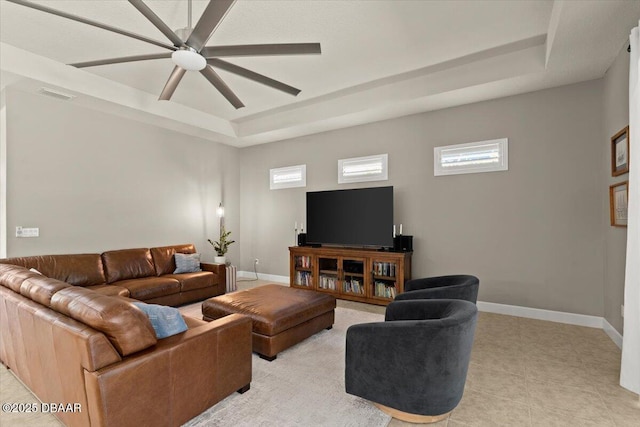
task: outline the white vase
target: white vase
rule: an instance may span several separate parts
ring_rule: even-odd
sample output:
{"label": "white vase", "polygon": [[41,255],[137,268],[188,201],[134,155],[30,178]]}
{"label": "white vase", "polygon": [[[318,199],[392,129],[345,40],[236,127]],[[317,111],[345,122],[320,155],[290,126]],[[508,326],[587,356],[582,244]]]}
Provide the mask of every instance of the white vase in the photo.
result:
{"label": "white vase", "polygon": [[214,263],[219,264],[226,264],[226,257],[224,256],[215,256],[214,259]]}

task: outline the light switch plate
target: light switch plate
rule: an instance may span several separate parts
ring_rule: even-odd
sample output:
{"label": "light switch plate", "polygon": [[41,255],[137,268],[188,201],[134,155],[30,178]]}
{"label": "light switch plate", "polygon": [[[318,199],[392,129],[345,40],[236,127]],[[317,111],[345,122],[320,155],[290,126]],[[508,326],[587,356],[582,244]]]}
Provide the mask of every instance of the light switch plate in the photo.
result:
{"label": "light switch plate", "polygon": [[16,226],[16,237],[28,238],[31,237],[39,237],[39,228],[35,227],[36,228],[28,228],[20,226]]}

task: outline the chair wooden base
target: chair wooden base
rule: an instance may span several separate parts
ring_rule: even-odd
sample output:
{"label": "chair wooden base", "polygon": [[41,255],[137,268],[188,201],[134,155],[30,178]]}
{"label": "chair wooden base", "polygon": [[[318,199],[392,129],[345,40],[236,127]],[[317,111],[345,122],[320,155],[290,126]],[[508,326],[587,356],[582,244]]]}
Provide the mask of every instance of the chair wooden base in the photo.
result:
{"label": "chair wooden base", "polygon": [[449,417],[452,411],[439,415],[431,416],[415,414],[405,412],[392,408],[386,406],[378,403],[373,402],[375,406],[383,412],[392,417],[408,423],[424,424],[431,423],[435,423],[443,420]]}

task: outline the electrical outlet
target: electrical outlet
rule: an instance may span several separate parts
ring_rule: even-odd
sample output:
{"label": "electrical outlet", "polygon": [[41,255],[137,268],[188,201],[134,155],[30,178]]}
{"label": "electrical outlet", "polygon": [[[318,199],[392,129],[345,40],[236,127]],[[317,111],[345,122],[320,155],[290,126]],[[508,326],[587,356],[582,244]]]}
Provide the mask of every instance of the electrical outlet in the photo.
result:
{"label": "electrical outlet", "polygon": [[259,259],[257,258],[254,259],[254,264],[257,265],[259,264]]}
{"label": "electrical outlet", "polygon": [[624,317],[624,305],[621,305],[621,317]]}

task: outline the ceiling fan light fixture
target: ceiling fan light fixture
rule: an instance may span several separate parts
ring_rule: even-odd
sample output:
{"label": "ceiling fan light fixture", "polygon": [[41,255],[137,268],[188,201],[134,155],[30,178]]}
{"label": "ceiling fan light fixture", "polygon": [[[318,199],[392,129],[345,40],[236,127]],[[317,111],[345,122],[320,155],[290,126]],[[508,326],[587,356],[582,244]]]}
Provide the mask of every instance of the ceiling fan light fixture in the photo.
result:
{"label": "ceiling fan light fixture", "polygon": [[[109,25],[51,8],[26,0],[7,0],[5,1],[102,29],[164,48],[173,52],[168,53],[137,55],[76,63],[70,65],[79,68],[150,60],[171,58],[175,65],[158,99],[163,100],[170,100],[186,71],[199,71],[235,109],[245,107],[242,102],[214,70],[214,66],[231,73],[284,92],[296,96],[300,90],[263,75],[219,59],[218,56],[259,56],[321,54],[320,43],[283,43],[217,46],[206,46],[208,40],[237,0],[209,0],[196,25],[192,27],[192,0],[188,0],[188,19],[187,26],[174,31],[146,5],[145,0],[129,0],[130,4],[134,7],[155,27],[171,41],[171,45]],[[68,99],[66,94],[53,94],[50,90],[47,95]]]}
{"label": "ceiling fan light fixture", "polygon": [[178,66],[186,70],[191,71],[199,71],[205,68],[207,64],[206,59],[191,48],[183,48],[173,52],[171,56],[173,62]]}

